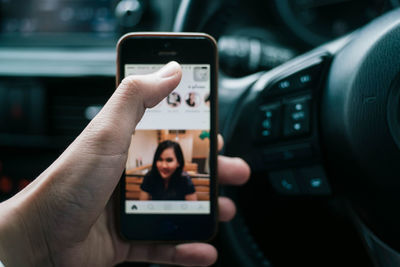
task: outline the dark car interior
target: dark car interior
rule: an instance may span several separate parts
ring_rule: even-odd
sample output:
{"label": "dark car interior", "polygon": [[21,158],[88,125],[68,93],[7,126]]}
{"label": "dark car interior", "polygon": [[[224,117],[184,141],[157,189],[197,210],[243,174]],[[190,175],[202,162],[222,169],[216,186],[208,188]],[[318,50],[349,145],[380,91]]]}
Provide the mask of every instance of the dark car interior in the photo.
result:
{"label": "dark car interior", "polygon": [[[165,31],[206,32],[216,38],[219,48],[219,130],[225,140],[224,155],[243,157],[252,168],[251,180],[243,187],[220,187],[220,193],[235,200],[239,211],[233,221],[219,224],[219,233],[212,243],[220,250],[216,266],[400,266],[400,217],[395,207],[400,203],[400,11],[400,0],[105,0],[0,0],[0,201],[10,198],[28,184],[53,162],[98,112],[115,89],[116,42],[123,34],[133,31]],[[143,264],[133,263],[123,266],[138,266]]]}

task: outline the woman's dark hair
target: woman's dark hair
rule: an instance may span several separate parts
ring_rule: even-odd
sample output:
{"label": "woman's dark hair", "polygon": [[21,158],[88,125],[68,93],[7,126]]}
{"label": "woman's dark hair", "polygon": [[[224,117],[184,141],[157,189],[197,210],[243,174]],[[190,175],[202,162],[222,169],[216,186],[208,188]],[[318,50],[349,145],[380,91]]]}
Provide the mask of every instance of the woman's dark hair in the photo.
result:
{"label": "woman's dark hair", "polygon": [[184,167],[184,159],[181,147],[178,143],[170,140],[167,140],[160,143],[157,148],[153,159],[152,170],[152,172],[157,173],[159,177],[160,175],[157,168],[157,162],[161,155],[164,150],[168,148],[173,148],[176,157],[179,164],[178,168],[177,168],[172,176],[174,176],[177,174],[181,175]]}

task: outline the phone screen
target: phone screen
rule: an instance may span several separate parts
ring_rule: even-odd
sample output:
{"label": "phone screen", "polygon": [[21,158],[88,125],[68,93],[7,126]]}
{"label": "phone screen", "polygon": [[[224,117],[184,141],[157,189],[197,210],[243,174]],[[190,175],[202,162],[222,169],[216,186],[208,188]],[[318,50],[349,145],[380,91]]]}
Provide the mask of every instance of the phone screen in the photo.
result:
{"label": "phone screen", "polygon": [[[145,111],[144,115],[132,136],[125,173],[125,205],[124,210],[126,214],[184,214],[203,215],[210,214],[210,107],[210,64],[181,64],[182,70],[182,79],[176,89],[172,92],[156,106]],[[163,64],[124,64],[124,76],[152,73],[162,68]]]}

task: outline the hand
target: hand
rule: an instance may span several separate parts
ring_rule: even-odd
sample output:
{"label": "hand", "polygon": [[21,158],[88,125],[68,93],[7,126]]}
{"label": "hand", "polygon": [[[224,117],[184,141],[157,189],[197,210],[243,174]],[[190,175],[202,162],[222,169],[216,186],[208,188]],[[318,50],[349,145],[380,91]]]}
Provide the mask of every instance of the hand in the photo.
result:
{"label": "hand", "polygon": [[[127,77],[120,85],[99,113],[76,139],[55,162],[27,187],[12,198],[0,204],[0,260],[7,266],[51,265],[58,266],[109,266],[125,261],[141,261],[185,265],[209,265],[216,261],[217,254],[215,248],[208,244],[198,243],[174,245],[135,245],[120,239],[117,234],[114,218],[112,195],[124,169],[132,133],[146,109],[154,106],[164,98],[179,84],[181,77],[181,69],[177,63],[171,62],[155,74]],[[250,169],[243,160],[219,156],[218,173],[220,182],[227,184],[242,184],[249,178]],[[219,198],[220,220],[227,221],[235,215],[235,207],[232,201],[227,198]]]}

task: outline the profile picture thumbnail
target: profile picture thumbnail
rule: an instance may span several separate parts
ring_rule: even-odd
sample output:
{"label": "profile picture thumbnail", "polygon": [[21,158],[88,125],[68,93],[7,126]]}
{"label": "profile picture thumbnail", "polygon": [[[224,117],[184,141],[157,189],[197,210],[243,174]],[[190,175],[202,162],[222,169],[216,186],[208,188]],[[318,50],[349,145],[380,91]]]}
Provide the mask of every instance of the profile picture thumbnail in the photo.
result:
{"label": "profile picture thumbnail", "polygon": [[198,94],[194,92],[189,92],[191,93],[188,93],[185,100],[186,104],[190,107],[197,107],[200,103],[200,98]]}
{"label": "profile picture thumbnail", "polygon": [[168,94],[167,100],[167,104],[172,107],[178,107],[181,103],[181,97],[178,93],[174,92],[172,92],[169,96]]}

